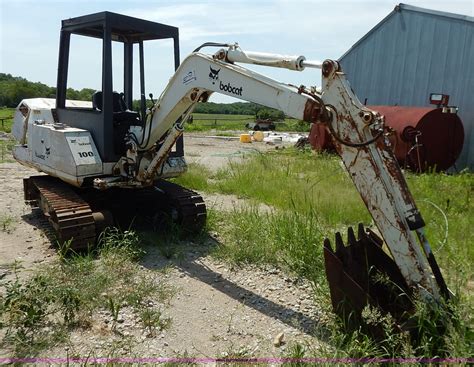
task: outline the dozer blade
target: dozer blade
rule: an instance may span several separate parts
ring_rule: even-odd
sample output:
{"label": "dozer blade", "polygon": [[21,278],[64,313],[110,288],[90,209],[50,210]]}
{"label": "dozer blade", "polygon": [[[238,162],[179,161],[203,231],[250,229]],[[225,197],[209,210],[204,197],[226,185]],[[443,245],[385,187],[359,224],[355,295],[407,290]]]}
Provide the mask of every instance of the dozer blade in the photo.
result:
{"label": "dozer blade", "polygon": [[341,317],[349,328],[360,322],[362,310],[368,305],[377,306],[385,313],[390,313],[398,321],[402,322],[414,307],[410,298],[411,293],[402,275],[393,259],[382,249],[383,240],[369,229],[364,229],[363,225],[359,223],[357,239],[352,228],[348,228],[348,245],[344,245],[340,232],[336,233],[335,250],[332,249],[329,239],[324,240],[324,254],[326,273],[329,285],[333,308],[337,315]]}

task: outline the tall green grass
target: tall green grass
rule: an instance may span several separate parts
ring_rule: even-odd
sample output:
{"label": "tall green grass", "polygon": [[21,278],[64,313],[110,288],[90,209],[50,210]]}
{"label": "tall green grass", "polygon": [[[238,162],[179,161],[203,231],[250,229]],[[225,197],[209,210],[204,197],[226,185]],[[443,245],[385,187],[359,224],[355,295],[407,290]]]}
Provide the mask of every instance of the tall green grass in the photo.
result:
{"label": "tall green grass", "polygon": [[427,234],[438,261],[442,267],[445,274],[453,281],[457,279],[467,279],[474,280],[474,246],[474,232],[473,227],[474,219],[474,174],[466,172],[454,175],[450,175],[442,173],[427,173],[419,175],[408,173],[407,178],[408,184],[427,224],[426,228]]}
{"label": "tall green grass", "polygon": [[[13,117],[15,109],[11,108],[0,108],[0,119],[3,119],[3,122],[0,121],[0,132],[10,133],[12,127],[13,121]],[[7,138],[9,139],[0,139],[0,163],[8,162],[13,161],[12,152],[11,154],[12,149],[15,144],[15,140]]]}
{"label": "tall green grass", "polygon": [[339,228],[351,224],[370,221],[369,216],[359,196],[347,174],[340,166],[338,158],[326,155],[316,157],[310,153],[296,153],[292,150],[256,155],[247,160],[244,164],[232,163],[226,168],[217,173],[215,185],[220,192],[236,194],[245,197],[251,198],[283,210],[290,210],[302,213],[315,212],[321,225],[333,228]]}
{"label": "tall green grass", "polygon": [[[324,235],[329,235],[336,230],[341,230],[349,226],[355,226],[360,222],[370,226],[372,220],[360,196],[337,156],[287,149],[283,151],[276,151],[251,155],[241,163],[232,162],[225,168],[213,174],[200,165],[191,165],[188,172],[176,180],[179,184],[199,190],[232,194],[266,204],[280,210],[296,212],[302,214],[313,213],[314,218]],[[446,271],[456,270],[448,260],[454,260],[463,265],[474,262],[474,248],[468,245],[474,243],[474,232],[471,227],[474,214],[474,174],[465,172],[455,175],[436,173],[416,174],[406,173],[408,184],[427,224],[426,229],[434,250],[438,255],[440,262],[447,267]],[[471,267],[464,267],[461,271],[466,271],[472,275]]]}
{"label": "tall green grass", "polygon": [[229,213],[219,213],[217,221],[214,225],[224,242],[215,251],[216,256],[224,258],[234,263],[274,264],[307,278],[319,284],[323,283],[323,275],[322,246],[323,236],[318,224],[318,216],[316,212],[311,210],[306,213],[301,213],[293,211],[282,211],[278,210],[268,213],[261,213],[256,206],[247,208],[235,209]]}
{"label": "tall green grass", "polygon": [[[221,235],[222,241],[214,254],[235,263],[274,264],[314,281],[317,301],[327,313],[331,309],[322,256],[323,237],[332,237],[334,232],[359,223],[370,225],[372,221],[360,197],[337,157],[290,150],[285,151],[254,155],[240,163],[232,163],[226,168],[214,174],[206,173],[197,166],[190,169],[189,176],[178,179],[193,187],[195,181],[202,190],[238,195],[255,203],[264,203],[274,208],[271,213],[259,211],[256,206],[242,207],[229,213],[219,212],[213,226]],[[474,252],[474,233],[472,229],[474,181],[474,176],[468,172],[450,176],[442,173],[407,174],[407,181],[427,224],[427,233],[446,280],[456,296],[450,303],[451,313],[417,302],[418,334],[416,338],[405,333],[393,333],[391,318],[380,317],[374,309],[367,312],[367,323],[378,322],[385,333],[383,339],[375,341],[364,330],[364,325],[358,330],[347,332],[335,318],[328,316],[322,331],[330,340],[334,348],[309,352],[313,356],[344,357],[358,358],[369,356],[381,358],[438,357],[473,357],[474,298],[472,292]],[[294,352],[300,356],[304,348],[296,345]],[[197,181],[194,176],[202,176]]]}

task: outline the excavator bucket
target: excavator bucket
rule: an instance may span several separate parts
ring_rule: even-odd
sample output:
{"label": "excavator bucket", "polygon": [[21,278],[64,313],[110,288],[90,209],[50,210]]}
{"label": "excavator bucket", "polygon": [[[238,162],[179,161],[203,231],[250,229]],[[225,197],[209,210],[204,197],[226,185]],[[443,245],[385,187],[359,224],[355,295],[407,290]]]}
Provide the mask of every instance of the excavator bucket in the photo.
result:
{"label": "excavator bucket", "polygon": [[413,308],[410,289],[394,261],[383,249],[383,240],[369,229],[364,229],[363,225],[359,223],[357,239],[352,228],[348,228],[347,245],[344,244],[340,232],[336,233],[335,246],[334,251],[331,245],[330,240],[326,238],[324,242],[324,254],[326,273],[329,285],[333,308],[336,314],[340,316],[347,327],[351,328],[360,323],[362,311],[367,305],[378,307],[385,313],[389,313],[398,321],[403,322]]}

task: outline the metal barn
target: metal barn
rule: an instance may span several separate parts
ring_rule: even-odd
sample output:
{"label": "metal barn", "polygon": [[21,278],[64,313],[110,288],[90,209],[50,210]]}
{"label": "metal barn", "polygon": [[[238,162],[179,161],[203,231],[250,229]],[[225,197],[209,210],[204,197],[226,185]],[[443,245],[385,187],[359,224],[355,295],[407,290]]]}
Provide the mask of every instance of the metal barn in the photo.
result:
{"label": "metal barn", "polygon": [[362,102],[367,99],[367,105],[386,105],[429,106],[429,93],[441,93],[450,95],[449,105],[459,106],[459,116],[463,122],[465,135],[463,150],[454,167],[458,171],[467,167],[474,172],[474,17],[431,10],[399,3],[394,10],[347,51],[339,60],[354,90]]}

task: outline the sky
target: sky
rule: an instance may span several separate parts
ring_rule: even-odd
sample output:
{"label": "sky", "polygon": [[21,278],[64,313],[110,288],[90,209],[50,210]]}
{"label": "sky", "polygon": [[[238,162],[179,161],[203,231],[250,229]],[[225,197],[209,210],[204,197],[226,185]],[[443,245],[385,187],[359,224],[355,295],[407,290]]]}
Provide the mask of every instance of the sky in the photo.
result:
{"label": "sky", "polygon": [[[47,0],[26,1],[0,0],[0,72],[8,73],[52,86],[56,86],[57,61],[61,20],[102,11],[109,11],[179,27],[181,59],[204,42],[238,43],[243,50],[296,55],[303,55],[309,60],[337,59],[374,26],[392,11],[399,2],[387,0],[337,0],[325,1],[321,0],[303,1],[296,0],[210,1],[158,1],[104,0],[100,1],[72,0],[55,1]],[[100,89],[101,44],[99,40],[76,36],[72,38],[68,86],[76,89],[87,88]],[[163,90],[173,73],[173,50],[171,40],[145,43],[145,55],[146,93],[152,92],[157,97]],[[280,81],[297,85],[320,85],[320,71],[313,69],[298,72],[281,69],[257,66],[246,66],[253,70]],[[407,4],[430,9],[474,16],[474,0],[409,0]],[[114,90],[122,91],[122,45],[114,43]],[[210,100],[216,102],[233,102],[237,100],[215,93]],[[218,49],[209,48],[202,51],[212,54]],[[138,84],[134,83],[135,98],[138,98]],[[136,72],[133,79],[139,80]]]}

